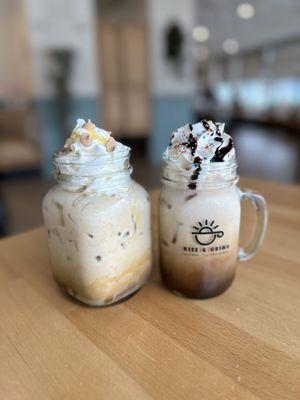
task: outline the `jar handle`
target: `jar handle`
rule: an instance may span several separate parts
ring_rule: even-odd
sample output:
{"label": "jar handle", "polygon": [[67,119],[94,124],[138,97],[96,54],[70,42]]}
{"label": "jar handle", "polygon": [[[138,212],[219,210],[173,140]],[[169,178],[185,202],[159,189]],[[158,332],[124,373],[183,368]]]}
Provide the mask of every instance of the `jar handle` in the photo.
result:
{"label": "jar handle", "polygon": [[261,195],[250,190],[241,188],[239,189],[241,201],[247,200],[251,201],[256,211],[257,216],[257,220],[254,234],[246,248],[240,248],[238,254],[238,261],[245,261],[253,257],[261,245],[266,233],[268,216],[267,206],[265,199]]}

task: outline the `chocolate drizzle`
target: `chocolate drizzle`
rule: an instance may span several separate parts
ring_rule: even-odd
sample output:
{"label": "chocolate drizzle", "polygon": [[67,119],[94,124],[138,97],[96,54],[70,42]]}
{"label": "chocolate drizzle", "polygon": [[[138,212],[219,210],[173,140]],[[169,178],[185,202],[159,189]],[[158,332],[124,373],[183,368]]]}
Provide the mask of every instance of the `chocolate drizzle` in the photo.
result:
{"label": "chocolate drizzle", "polygon": [[197,186],[197,180],[201,171],[201,163],[202,161],[200,157],[199,156],[195,156],[194,159],[193,164],[196,166],[195,169],[194,169],[190,179],[190,183],[188,184],[188,188],[192,190],[195,190]]}
{"label": "chocolate drizzle", "polygon": [[191,180],[189,184],[188,183],[188,188],[192,190],[195,190],[197,187],[197,180],[201,171],[201,167],[199,164],[194,170],[192,175],[191,176],[190,180]]}
{"label": "chocolate drizzle", "polygon": [[197,147],[198,139],[196,137],[195,138],[191,132],[189,135],[188,141],[185,143],[186,147],[191,149],[191,153],[193,157],[194,155]]}
{"label": "chocolate drizzle", "polygon": [[196,182],[191,182],[188,184],[188,188],[192,190],[194,190],[198,187],[197,186]]}
{"label": "chocolate drizzle", "polygon": [[175,135],[173,134],[175,133],[173,133],[170,140],[169,146],[173,145],[172,144],[172,140],[173,140]]}
{"label": "chocolate drizzle", "polygon": [[219,136],[221,136],[221,133],[219,124],[216,124],[216,128],[217,126],[216,130],[216,134]]}
{"label": "chocolate drizzle", "polygon": [[210,130],[209,124],[208,124],[207,120],[203,119],[202,122],[203,126],[206,130]]}
{"label": "chocolate drizzle", "polygon": [[225,156],[230,152],[233,147],[233,141],[230,137],[228,144],[226,146],[222,147],[218,147],[213,158],[210,160],[213,162],[221,162],[223,161]]}
{"label": "chocolate drizzle", "polygon": [[193,181],[197,180],[201,171],[201,169],[200,165],[195,168],[191,177],[191,181],[192,179]]}
{"label": "chocolate drizzle", "polygon": [[221,137],[218,137],[214,138],[215,141],[223,143],[223,139]]}
{"label": "chocolate drizzle", "polygon": [[196,196],[197,196],[197,193],[193,193],[193,194],[188,195],[185,199],[186,202],[190,200]]}
{"label": "chocolate drizzle", "polygon": [[[178,138],[185,137],[181,142],[175,141],[174,150],[178,152],[180,156],[179,161],[180,163],[183,158],[182,168],[189,171],[189,180],[187,185],[188,189],[193,191],[197,189],[198,179],[202,169],[202,163],[204,159],[205,164],[224,161],[225,156],[233,149],[233,140],[224,131],[224,124],[218,122],[214,123],[204,119],[200,122],[202,126],[198,124],[193,125],[189,124],[181,128],[172,135],[170,146],[171,146],[177,132]],[[193,194],[189,194],[187,199],[192,198]],[[191,166],[191,159],[193,160]],[[168,206],[167,202],[165,205]]]}

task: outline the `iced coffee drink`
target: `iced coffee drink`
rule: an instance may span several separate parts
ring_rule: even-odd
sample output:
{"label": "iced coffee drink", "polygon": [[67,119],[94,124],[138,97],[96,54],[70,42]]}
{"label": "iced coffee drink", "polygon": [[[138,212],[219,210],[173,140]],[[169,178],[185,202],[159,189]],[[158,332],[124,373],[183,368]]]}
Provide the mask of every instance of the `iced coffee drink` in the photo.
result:
{"label": "iced coffee drink", "polygon": [[71,295],[85,303],[98,306],[112,304],[130,295],[139,289],[147,280],[151,267],[150,198],[143,188],[131,179],[131,167],[129,163],[129,148],[116,141],[109,132],[98,128],[90,121],[78,120],[75,128],[62,149],[54,155],[54,172],[58,183],[45,197],[43,204],[43,211],[46,230],[47,230],[51,264],[54,277],[58,284]]}
{"label": "iced coffee drink", "polygon": [[[160,261],[162,279],[165,285],[171,290],[189,297],[202,298],[211,297],[221,293],[227,289],[234,279],[237,259],[249,259],[254,253],[262,240],[266,225],[266,212],[265,203],[262,197],[251,192],[244,192],[236,186],[237,181],[235,151],[232,138],[224,132],[224,124],[204,120],[196,124],[184,126],[173,133],[170,143],[163,156],[164,162],[162,180],[162,187],[159,203]],[[247,198],[253,201],[258,210],[258,219],[255,236],[246,250],[239,250],[240,208],[240,201]]]}

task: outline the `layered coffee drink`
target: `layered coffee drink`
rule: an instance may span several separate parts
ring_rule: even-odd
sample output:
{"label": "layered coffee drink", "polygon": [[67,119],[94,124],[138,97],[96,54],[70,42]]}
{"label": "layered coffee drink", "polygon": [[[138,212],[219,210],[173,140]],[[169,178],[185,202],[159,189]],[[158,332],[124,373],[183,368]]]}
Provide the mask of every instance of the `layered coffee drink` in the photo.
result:
{"label": "layered coffee drink", "polygon": [[[163,155],[164,163],[162,181],[163,185],[161,190],[159,204],[160,264],[163,283],[170,289],[189,297],[200,298],[212,297],[221,293],[227,289],[233,281],[239,252],[238,248],[240,221],[240,203],[242,192],[235,186],[237,182],[235,152],[232,138],[224,132],[224,124],[204,120],[196,124],[184,126],[173,133],[170,144]],[[264,233],[266,218],[266,214],[261,218],[260,241]],[[264,201],[252,194],[259,205],[264,205]],[[251,248],[251,254],[247,253],[248,259],[253,252]],[[259,243],[255,240],[256,248]]]}
{"label": "layered coffee drink", "polygon": [[54,278],[63,289],[84,303],[98,306],[111,304],[127,297],[139,289],[147,280],[151,267],[150,201],[147,192],[138,184],[131,179],[131,167],[129,163],[129,148],[114,140],[108,131],[97,128],[91,121],[78,120],[75,128],[65,144],[64,148],[54,155],[55,176],[58,183],[45,197],[43,204],[43,212],[50,253],[50,257]]}

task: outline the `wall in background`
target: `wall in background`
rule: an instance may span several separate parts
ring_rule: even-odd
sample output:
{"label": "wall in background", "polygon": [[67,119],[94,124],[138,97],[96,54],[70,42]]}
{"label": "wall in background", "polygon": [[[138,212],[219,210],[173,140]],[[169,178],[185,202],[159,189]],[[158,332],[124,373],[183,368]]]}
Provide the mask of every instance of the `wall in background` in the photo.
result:
{"label": "wall in background", "polygon": [[[153,109],[153,131],[150,140],[150,154],[152,162],[158,164],[161,160],[161,154],[168,143],[171,132],[176,128],[192,120],[192,109],[191,96],[195,87],[195,74],[192,56],[192,37],[191,30],[194,25],[195,7],[195,0],[148,0],[148,22],[150,42],[150,53],[149,57],[151,72],[151,90]],[[183,44],[182,65],[177,69],[166,57],[166,34],[167,30],[173,22],[179,27],[183,35]]]}
{"label": "wall in background", "polygon": [[95,97],[99,96],[100,84],[97,73],[97,59],[95,39],[95,13],[94,0],[66,0],[62,1],[58,0],[25,0],[32,52],[35,81],[34,84],[34,95],[38,98],[49,98],[53,93],[49,78],[51,70],[51,65],[47,56],[47,51],[55,49],[67,49],[74,52],[73,73],[71,79],[71,91],[74,96],[79,97]]}
{"label": "wall in background", "polygon": [[0,101],[5,103],[10,102],[19,103],[28,101],[32,89],[31,82],[31,74],[30,51],[28,43],[28,33],[24,16],[23,0],[0,1],[0,47],[1,51],[0,74]]}
{"label": "wall in background", "polygon": [[144,138],[149,135],[151,127],[151,106],[149,92],[148,43],[148,31],[146,23],[146,0],[124,0],[120,1],[98,0],[98,17],[100,21],[99,38],[98,42],[101,52],[101,77],[103,113],[103,128],[113,131],[114,135],[123,138]]}
{"label": "wall in background", "polygon": [[[52,49],[68,49],[74,51],[74,62],[71,80],[72,108],[70,119],[78,115],[85,117],[90,117],[101,124],[99,98],[101,93],[99,71],[98,37],[97,32],[99,28],[95,27],[96,0],[50,0],[24,0],[26,7],[32,53],[34,82],[33,87],[34,98],[39,112],[42,135],[43,167],[44,175],[50,175],[51,167],[51,155],[63,142],[65,132],[60,132],[60,125],[53,98],[53,90],[49,76],[51,72],[51,63],[47,54]],[[192,53],[193,41],[191,32],[194,25],[195,7],[195,0],[148,0],[146,16],[149,40],[150,86],[152,113],[152,130],[150,140],[150,153],[153,162],[159,163],[161,159],[161,153],[168,142],[171,131],[180,126],[192,120],[192,104],[191,97],[195,88],[195,74]],[[184,39],[181,65],[177,69],[166,57],[166,32],[171,23],[176,23],[182,32]]]}
{"label": "wall in background", "polygon": [[98,72],[96,48],[95,7],[94,0],[50,0],[25,0],[27,18],[29,29],[32,54],[34,78],[33,87],[34,100],[38,110],[42,134],[43,172],[46,176],[50,174],[52,154],[63,142],[66,132],[61,132],[55,103],[52,99],[54,95],[50,77],[53,66],[48,51],[61,49],[73,51],[73,62],[72,73],[70,81],[71,103],[70,125],[73,125],[75,116],[90,117],[100,124],[100,83],[98,77]]}

